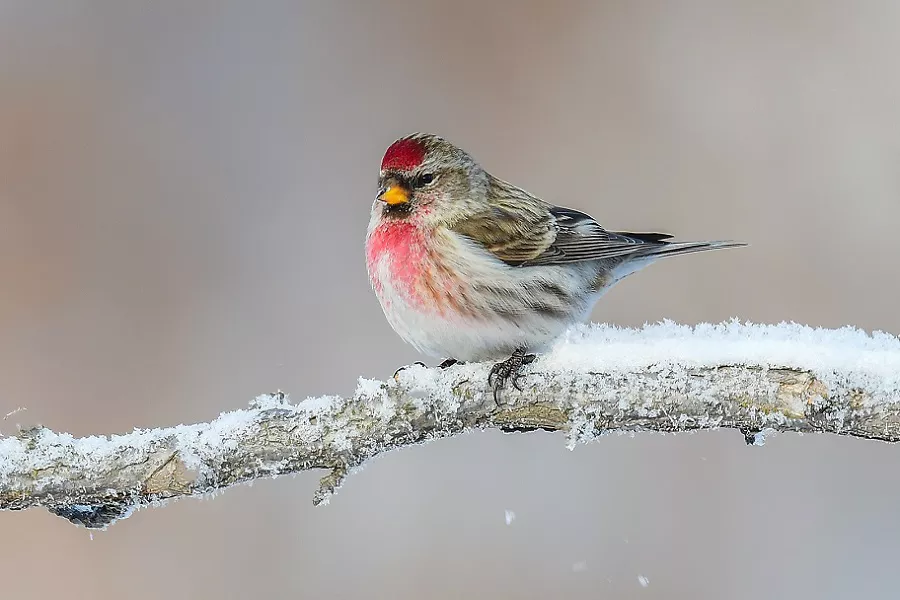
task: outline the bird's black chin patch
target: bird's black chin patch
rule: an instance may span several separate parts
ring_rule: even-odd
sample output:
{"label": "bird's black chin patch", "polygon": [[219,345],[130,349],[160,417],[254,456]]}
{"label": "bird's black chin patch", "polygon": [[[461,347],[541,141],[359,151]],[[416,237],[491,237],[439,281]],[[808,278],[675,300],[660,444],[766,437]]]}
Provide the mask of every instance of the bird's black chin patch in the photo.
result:
{"label": "bird's black chin patch", "polygon": [[386,218],[402,219],[408,217],[412,211],[412,205],[409,201],[404,203],[394,204],[385,204],[382,213]]}

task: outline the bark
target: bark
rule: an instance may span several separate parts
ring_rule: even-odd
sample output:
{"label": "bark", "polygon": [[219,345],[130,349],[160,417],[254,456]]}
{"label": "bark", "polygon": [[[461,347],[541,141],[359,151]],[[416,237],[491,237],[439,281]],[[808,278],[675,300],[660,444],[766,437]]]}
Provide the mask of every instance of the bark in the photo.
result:
{"label": "bark", "polygon": [[761,443],[764,430],[831,433],[894,442],[900,439],[900,391],[847,386],[838,379],[828,383],[806,370],[727,365],[700,368],[676,367],[638,372],[533,372],[521,381],[522,390],[504,389],[498,405],[486,386],[486,366],[467,365],[443,370],[413,366],[386,382],[362,380],[353,397],[308,399],[294,405],[282,393],[258,397],[249,408],[222,414],[210,423],[137,431],[130,434],[76,438],[41,427],[20,432],[19,436],[0,439],[0,510],[18,510],[40,506],[83,527],[103,528],[141,506],[170,499],[204,494],[251,480],[316,469],[327,469],[313,503],[325,503],[352,469],[379,453],[477,429],[513,431],[545,430],[564,432],[570,446],[612,431],[676,432],[727,427],[741,430],[747,443]]}

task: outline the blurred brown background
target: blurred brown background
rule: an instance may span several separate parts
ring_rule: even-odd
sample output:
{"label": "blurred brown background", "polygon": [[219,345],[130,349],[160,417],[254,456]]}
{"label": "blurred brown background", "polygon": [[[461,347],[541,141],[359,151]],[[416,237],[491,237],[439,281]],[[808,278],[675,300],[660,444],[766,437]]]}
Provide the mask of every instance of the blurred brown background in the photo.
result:
{"label": "blurred brown background", "polygon": [[[672,231],[682,238],[733,238],[752,242],[750,249],[678,259],[654,267],[618,286],[595,311],[594,319],[630,326],[666,318],[688,323],[738,318],[900,331],[897,222],[900,217],[900,3],[871,1],[441,2],[157,2],[0,0],[0,413],[27,407],[0,423],[2,434],[37,423],[81,435],[207,420],[276,387],[303,396],[352,392],[357,376],[382,377],[418,357],[391,332],[368,285],[361,249],[381,153],[394,138],[417,129],[439,133],[467,148],[493,172],[555,202],[590,212],[611,228]],[[142,512],[94,536],[42,511],[0,514],[0,595],[5,598],[692,598],[895,598],[900,532],[900,449],[881,444],[815,436],[777,435],[763,448],[746,448],[737,432],[607,438],[569,453],[561,436],[489,432],[383,456],[353,477],[327,508],[310,507],[317,474],[283,478]]]}

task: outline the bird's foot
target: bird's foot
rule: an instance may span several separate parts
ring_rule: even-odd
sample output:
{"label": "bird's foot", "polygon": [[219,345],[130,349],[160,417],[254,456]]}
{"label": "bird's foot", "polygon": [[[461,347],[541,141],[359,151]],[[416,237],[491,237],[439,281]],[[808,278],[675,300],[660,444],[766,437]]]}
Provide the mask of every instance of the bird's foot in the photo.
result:
{"label": "bird's foot", "polygon": [[517,390],[522,391],[518,384],[519,379],[524,375],[521,372],[526,365],[530,364],[536,359],[536,355],[526,353],[525,348],[517,348],[509,358],[494,365],[491,369],[488,378],[488,384],[493,390],[493,395],[495,403],[499,406],[499,392],[505,387],[507,382],[511,380],[513,385]]}
{"label": "bird's foot", "polygon": [[400,372],[407,369],[417,365],[417,366],[428,367],[425,363],[421,361],[417,361],[409,365],[402,366],[395,371],[392,378],[396,379]]}
{"label": "bird's foot", "polygon": [[[464,362],[453,358],[447,358],[438,365],[436,366],[441,369],[445,369],[451,366],[458,364],[464,364]],[[417,361],[409,365],[405,365],[401,367],[396,370],[393,376],[396,380],[397,375],[401,372],[413,366],[420,366],[428,368],[424,362],[420,361]]]}

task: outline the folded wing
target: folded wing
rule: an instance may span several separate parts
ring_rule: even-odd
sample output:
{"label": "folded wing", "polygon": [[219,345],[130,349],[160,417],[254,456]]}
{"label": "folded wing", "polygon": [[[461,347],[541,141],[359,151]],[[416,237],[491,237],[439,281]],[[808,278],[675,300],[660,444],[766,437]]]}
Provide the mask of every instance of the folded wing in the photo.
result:
{"label": "folded wing", "polygon": [[660,233],[612,232],[606,230],[589,215],[572,209],[550,205],[507,183],[497,179],[490,209],[455,224],[453,230],[477,242],[499,259],[512,266],[557,265],[591,260],[645,258],[682,254],[715,249],[742,246],[746,244],[726,241],[694,242],[670,242],[671,235]]}

